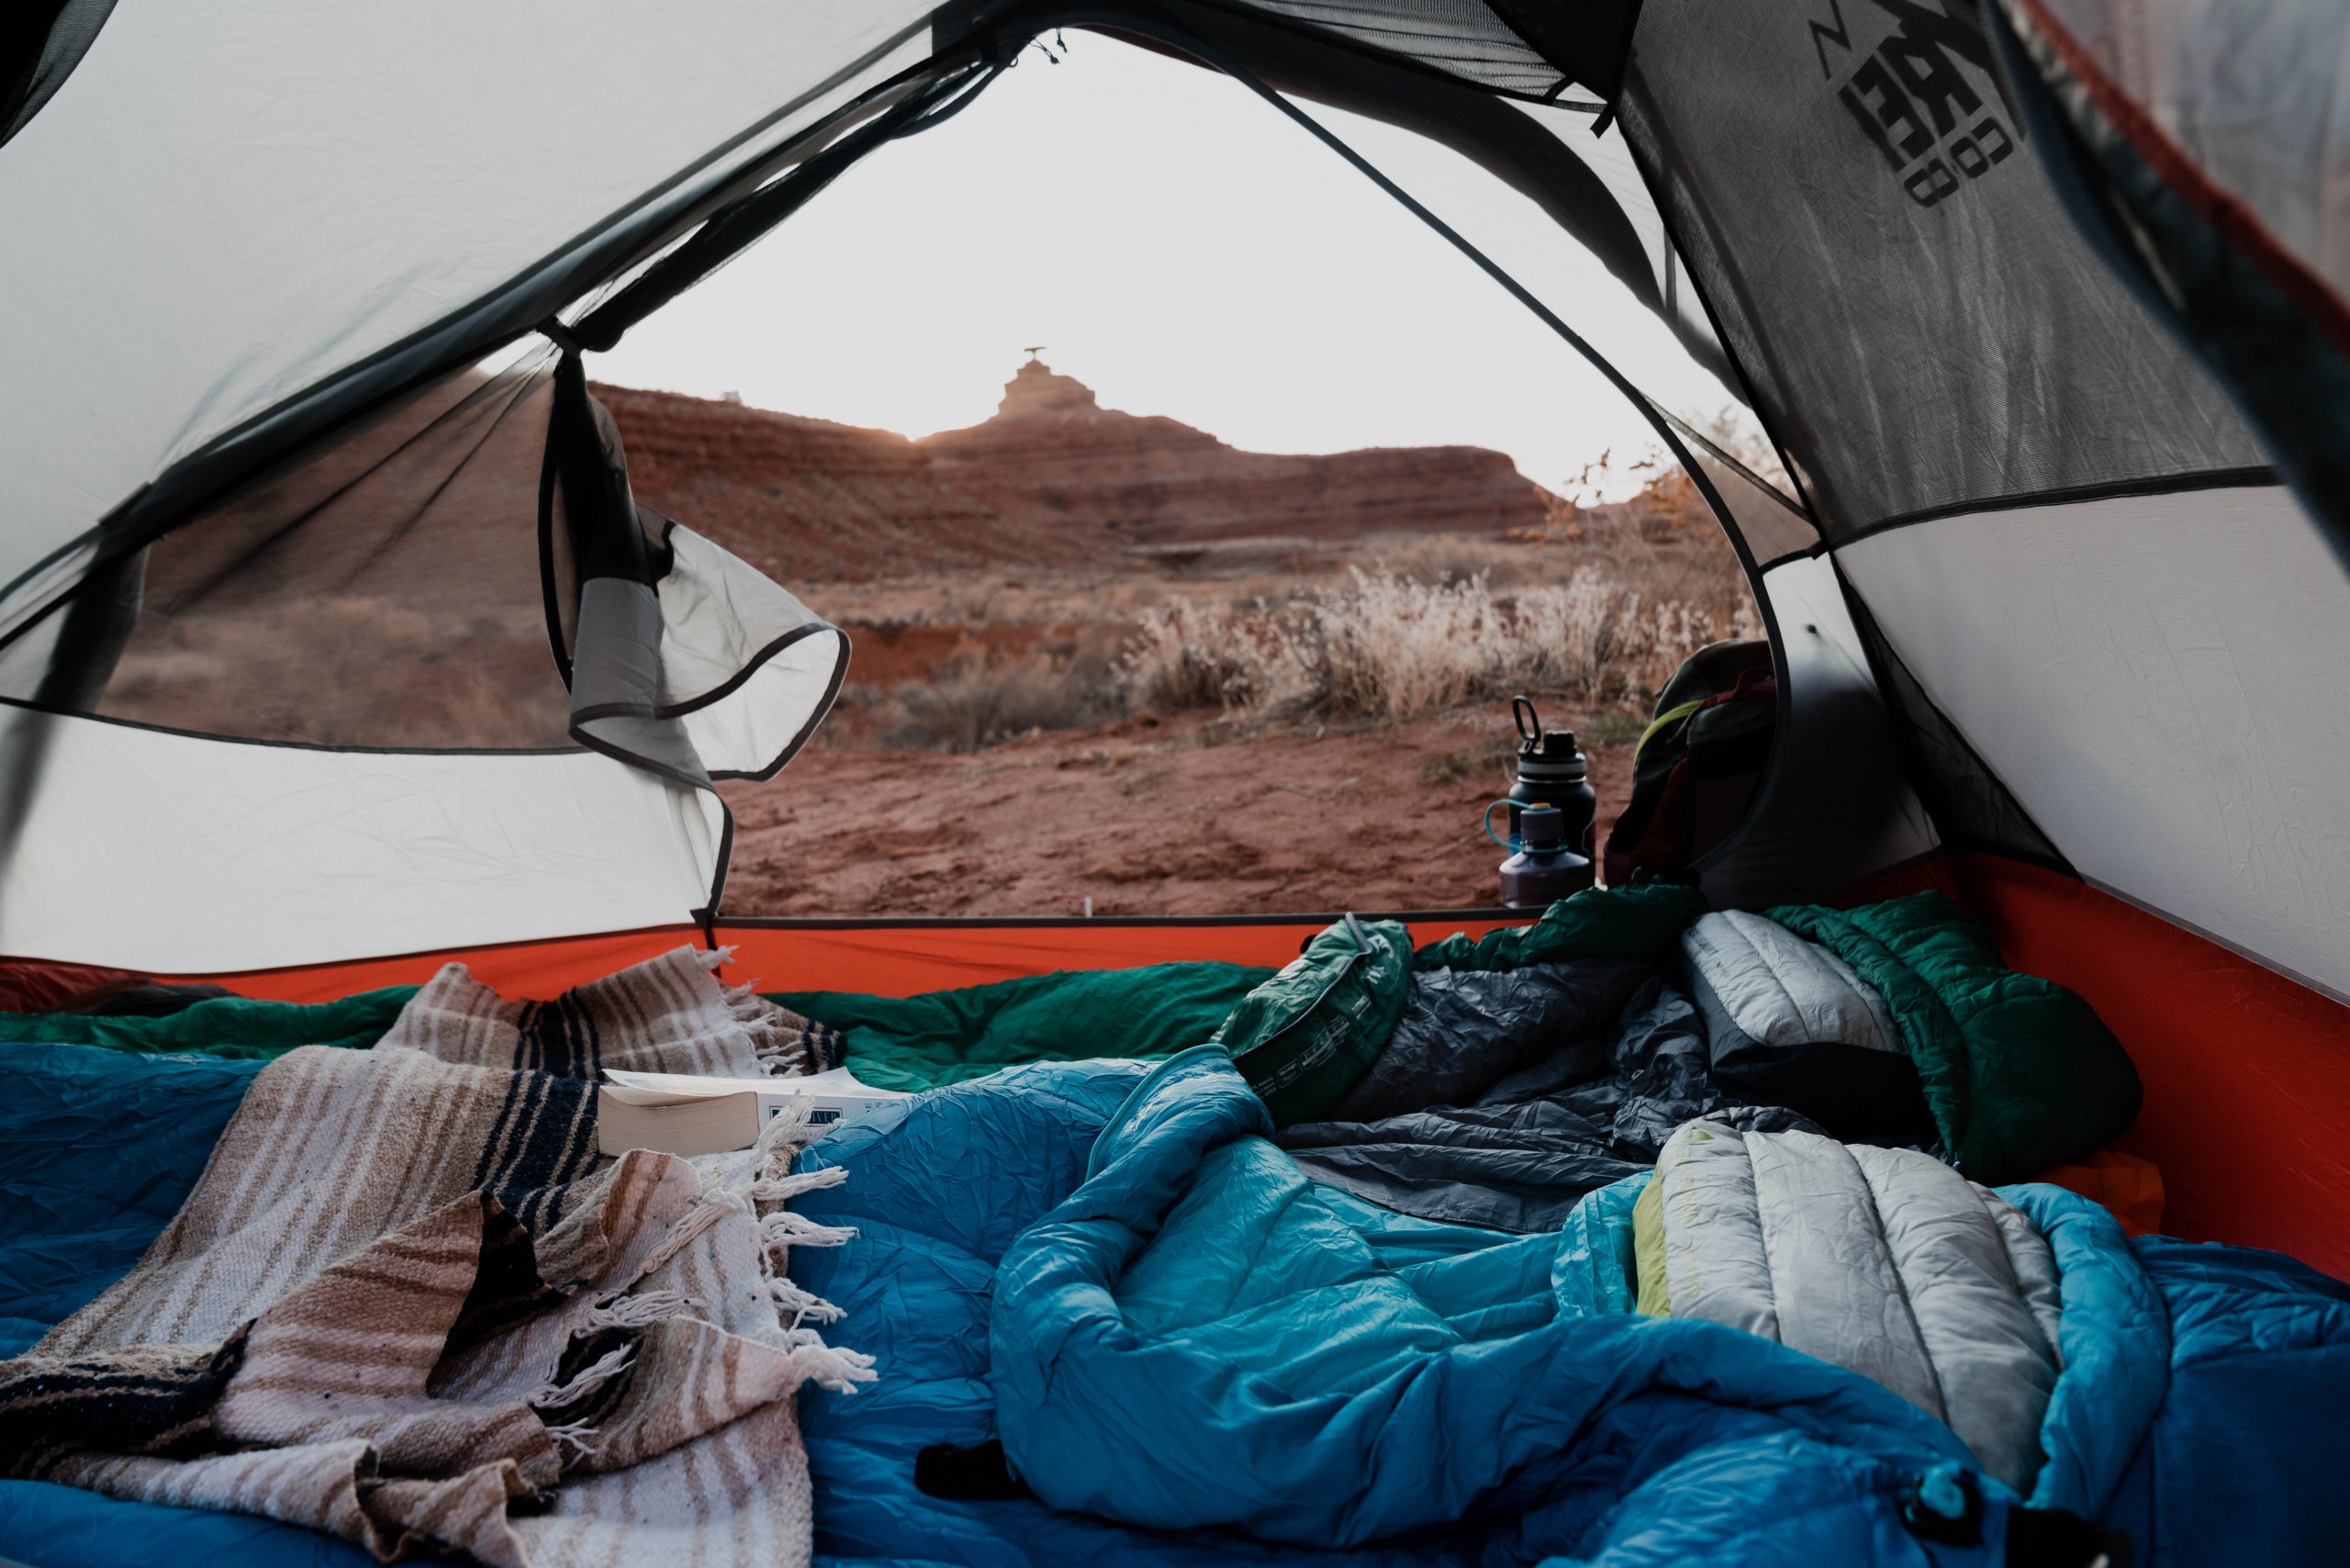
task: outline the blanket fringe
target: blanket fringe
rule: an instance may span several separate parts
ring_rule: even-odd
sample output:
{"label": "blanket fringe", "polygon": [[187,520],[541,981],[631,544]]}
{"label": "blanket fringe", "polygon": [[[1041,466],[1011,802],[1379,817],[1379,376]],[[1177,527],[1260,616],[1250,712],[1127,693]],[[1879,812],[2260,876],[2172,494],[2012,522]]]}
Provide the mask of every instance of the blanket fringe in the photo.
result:
{"label": "blanket fringe", "polygon": [[778,1113],[762,1131],[755,1153],[755,1178],[743,1193],[755,1215],[763,1242],[760,1264],[768,1291],[780,1311],[790,1316],[783,1338],[806,1375],[828,1389],[845,1394],[876,1377],[871,1355],[827,1344],[809,1322],[834,1323],[845,1316],[841,1308],[798,1285],[786,1272],[789,1249],[795,1245],[839,1245],[856,1237],[855,1227],[826,1226],[779,1206],[803,1193],[838,1186],[848,1179],[845,1170],[837,1166],[794,1173],[790,1167],[795,1157],[814,1137],[805,1103]]}
{"label": "blanket fringe", "polygon": [[825,1226],[806,1216],[779,1208],[761,1217],[759,1224],[760,1234],[769,1247],[779,1254],[795,1245],[838,1246],[855,1238],[858,1233],[855,1227]]}
{"label": "blanket fringe", "polygon": [[599,1432],[592,1423],[579,1422],[545,1428],[546,1435],[556,1447],[559,1461],[566,1471],[598,1454]]}
{"label": "blanket fringe", "polygon": [[842,1308],[804,1290],[788,1278],[779,1274],[767,1282],[767,1292],[782,1309],[791,1314],[790,1330],[797,1331],[809,1319],[825,1323],[836,1322],[845,1315]]}
{"label": "blanket fringe", "polygon": [[789,1179],[789,1159],[814,1137],[809,1121],[813,1110],[812,1101],[804,1096],[796,1096],[769,1118],[754,1144],[755,1168],[758,1173],[754,1182]]}
{"label": "blanket fringe", "polygon": [[643,1329],[677,1316],[706,1310],[707,1304],[698,1297],[673,1291],[655,1290],[611,1298],[588,1309],[575,1335],[609,1329]]}
{"label": "blanket fringe", "polygon": [[[760,1072],[767,1076],[805,1076],[841,1066],[846,1040],[841,1032],[767,1000],[757,993],[758,979],[741,985],[721,985],[722,1003],[731,1021],[747,1031]],[[721,967],[733,961],[735,948],[729,946],[696,952],[696,958],[714,978]]]}
{"label": "blanket fringe", "polygon": [[637,1346],[632,1342],[610,1351],[566,1381],[543,1384],[528,1397],[527,1402],[534,1407],[562,1407],[574,1404],[626,1372],[632,1363]]}
{"label": "blanket fringe", "polygon": [[[844,1184],[848,1171],[835,1165],[800,1172],[790,1169],[797,1154],[819,1135],[810,1119],[813,1103],[800,1098],[767,1119],[752,1150],[747,1182],[735,1165],[731,1179],[704,1171],[702,1191],[634,1272],[643,1281],[726,1216],[739,1213],[754,1220],[759,1238],[758,1263],[765,1293],[777,1305],[781,1343],[804,1375],[828,1389],[847,1393],[877,1377],[871,1355],[827,1344],[811,1324],[838,1322],[843,1309],[795,1283],[785,1271],[789,1250],[795,1246],[840,1246],[858,1235],[853,1226],[829,1226],[781,1206],[794,1197]],[[608,1330],[642,1330],[671,1318],[707,1310],[707,1303],[679,1291],[658,1289],[615,1295],[595,1304],[582,1316],[576,1336]],[[624,1371],[634,1350],[632,1345],[613,1351],[561,1385],[548,1385],[531,1403],[561,1408]],[[727,1004],[754,1014],[755,1033],[786,1013],[760,1000],[747,987],[727,988]],[[565,1454],[592,1454],[592,1424],[575,1423],[549,1430]],[[712,973],[733,955],[723,948],[696,955]]]}
{"label": "blanket fringe", "polygon": [[753,1201],[762,1203],[782,1203],[805,1193],[837,1186],[846,1182],[847,1173],[845,1167],[832,1166],[778,1177],[765,1178],[754,1182],[747,1191]]}
{"label": "blanket fringe", "polygon": [[876,1381],[875,1359],[867,1353],[825,1344],[811,1329],[792,1329],[790,1356],[809,1378],[833,1392],[854,1394],[858,1384]]}

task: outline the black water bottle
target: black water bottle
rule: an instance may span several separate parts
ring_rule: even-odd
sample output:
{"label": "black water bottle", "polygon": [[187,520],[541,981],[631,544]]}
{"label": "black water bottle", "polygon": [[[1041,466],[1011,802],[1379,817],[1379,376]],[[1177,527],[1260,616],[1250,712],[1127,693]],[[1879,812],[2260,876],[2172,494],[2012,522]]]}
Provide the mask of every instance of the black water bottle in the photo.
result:
{"label": "black water bottle", "polygon": [[1514,843],[1521,838],[1520,817],[1524,807],[1539,803],[1556,807],[1561,814],[1564,847],[1588,860],[1594,857],[1596,797],[1587,779],[1586,759],[1579,751],[1572,730],[1543,730],[1531,700],[1522,694],[1513,699],[1513,716],[1522,741],[1516,757],[1516,778],[1508,792],[1509,836]]}

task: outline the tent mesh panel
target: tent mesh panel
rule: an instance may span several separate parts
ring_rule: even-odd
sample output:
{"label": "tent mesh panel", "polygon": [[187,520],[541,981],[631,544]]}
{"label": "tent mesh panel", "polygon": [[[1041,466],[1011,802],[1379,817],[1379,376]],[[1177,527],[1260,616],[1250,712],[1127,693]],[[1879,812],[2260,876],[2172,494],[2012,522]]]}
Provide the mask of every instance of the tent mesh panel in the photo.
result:
{"label": "tent mesh panel", "polygon": [[508,749],[567,746],[565,694],[550,653],[540,582],[536,507],[550,400],[551,351],[534,353],[498,375],[473,368],[438,380],[306,451],[152,543],[145,551],[144,583],[119,660],[88,711],[109,717],[239,738],[338,745]]}
{"label": "tent mesh panel", "polygon": [[1762,410],[1806,474],[1831,543],[1894,521],[2065,495],[2159,486],[2174,477],[2261,468],[2266,459],[2250,431],[2192,358],[2132,299],[2055,203],[2000,89],[1981,27],[1969,10],[1847,5],[1836,31],[1799,8],[1751,26],[1726,27],[1701,7],[1651,6],[1644,13],[1622,103],[1624,131]]}

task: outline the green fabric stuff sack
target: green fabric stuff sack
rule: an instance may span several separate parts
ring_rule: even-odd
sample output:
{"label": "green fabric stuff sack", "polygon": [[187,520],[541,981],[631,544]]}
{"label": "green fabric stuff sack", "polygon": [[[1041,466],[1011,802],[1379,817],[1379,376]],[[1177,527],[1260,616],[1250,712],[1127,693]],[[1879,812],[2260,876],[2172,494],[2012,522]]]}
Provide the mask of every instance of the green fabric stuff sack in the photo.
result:
{"label": "green fabric stuff sack", "polygon": [[1243,998],[1215,1036],[1249,1084],[1266,1103],[1278,1127],[1326,1117],[1385,1047],[1407,1002],[1413,966],[1408,929],[1399,922],[1363,923],[1350,914],[1313,937],[1301,956]]}
{"label": "green fabric stuff sack", "polygon": [[985,985],[899,998],[830,991],[770,992],[771,1001],[843,1031],[847,1040],[844,1064],[858,1080],[878,1088],[915,1092],[986,1076],[1005,1067],[1035,1061],[1164,1057],[1208,1041],[1236,1006],[1274,973],[1270,968],[1218,962],[1174,962],[1121,969],[1058,971]]}
{"label": "green fabric stuff sack", "polygon": [[2128,1128],[2139,1111],[2143,1090],[2128,1054],[2084,999],[2053,981],[2009,969],[1986,932],[1945,896],[1930,891],[1850,910],[1788,905],[1764,912],[1774,920],[1831,951],[1879,993],[1906,1039],[1948,1159],[1967,1177],[1986,1186],[2016,1182],[2109,1142]]}

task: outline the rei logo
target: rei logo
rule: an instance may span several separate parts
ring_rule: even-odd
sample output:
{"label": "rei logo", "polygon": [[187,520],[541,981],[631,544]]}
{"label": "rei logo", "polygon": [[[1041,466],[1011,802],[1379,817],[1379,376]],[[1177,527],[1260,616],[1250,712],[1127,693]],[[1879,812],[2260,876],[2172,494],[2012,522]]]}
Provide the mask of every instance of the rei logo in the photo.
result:
{"label": "rei logo", "polygon": [[[1909,196],[1922,207],[1934,207],[2008,158],[2016,146],[2009,127],[2014,118],[1992,63],[1990,43],[1968,0],[1939,0],[1939,7],[1914,0],[1858,0],[1893,20],[1893,29],[1866,50],[1856,44],[1838,0],[1830,0],[1833,26],[1816,20],[1807,24],[1824,75],[1871,145],[1883,156]],[[1998,100],[1986,103],[1986,89]],[[1855,17],[1870,17],[1856,6]]]}

